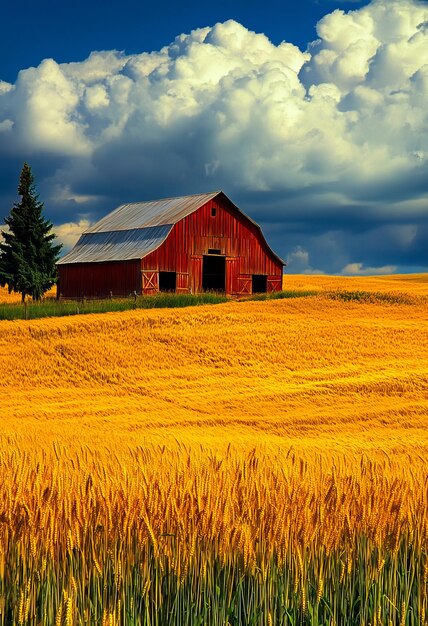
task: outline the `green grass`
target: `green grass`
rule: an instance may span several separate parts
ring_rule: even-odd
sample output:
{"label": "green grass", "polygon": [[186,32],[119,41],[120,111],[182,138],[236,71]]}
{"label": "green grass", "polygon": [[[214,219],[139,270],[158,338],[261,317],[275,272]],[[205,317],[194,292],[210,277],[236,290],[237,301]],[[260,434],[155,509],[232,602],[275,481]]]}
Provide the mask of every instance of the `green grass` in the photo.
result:
{"label": "green grass", "polygon": [[47,299],[41,302],[29,302],[26,307],[22,304],[0,304],[0,320],[29,319],[37,319],[45,317],[58,317],[82,314],[116,312],[137,309],[168,308],[177,308],[207,304],[216,304],[228,301],[226,297],[218,294],[208,293],[198,295],[186,294],[163,293],[150,296],[141,296],[136,298],[111,300],[58,301],[53,299]]}
{"label": "green grass", "polygon": [[[210,292],[196,295],[190,294],[162,293],[134,298],[71,301],[57,300],[50,298],[40,302],[28,302],[26,306],[20,303],[12,304],[4,303],[0,305],[0,320],[7,320],[26,319],[30,320],[48,317],[58,317],[82,314],[116,312],[138,309],[171,308],[178,308],[209,304],[220,304],[229,300],[226,296]],[[271,294],[256,294],[248,297],[244,300],[265,300],[302,297],[316,295],[317,291],[282,291]]]}
{"label": "green grass", "polygon": [[[107,537],[104,527],[97,533],[89,526],[81,546],[65,552],[59,549],[54,561],[48,552],[31,554],[27,536],[18,540],[11,534],[7,556],[8,567],[0,578],[3,595],[3,608],[0,612],[0,626],[82,626],[86,625],[143,626],[366,626],[372,624],[398,626],[424,626],[422,589],[426,556],[414,547],[407,536],[401,541],[394,552],[381,550],[363,536],[356,536],[354,550],[315,555],[303,550],[302,570],[295,554],[288,554],[283,564],[278,564],[275,557],[263,566],[245,567],[242,554],[232,552],[219,559],[214,546],[200,544],[182,576],[177,575],[168,558],[157,556],[151,545],[143,544],[132,534],[120,539],[114,531]],[[102,570],[97,572],[92,561],[92,554],[105,550]],[[28,599],[28,617],[19,621],[20,598]],[[72,598],[72,619],[66,620],[67,598]],[[320,566],[324,572],[323,584],[320,588]],[[202,571],[199,559],[208,564]],[[108,613],[115,613],[115,619],[108,620]],[[376,565],[383,558],[381,569]],[[261,554],[266,547],[260,544]]]}

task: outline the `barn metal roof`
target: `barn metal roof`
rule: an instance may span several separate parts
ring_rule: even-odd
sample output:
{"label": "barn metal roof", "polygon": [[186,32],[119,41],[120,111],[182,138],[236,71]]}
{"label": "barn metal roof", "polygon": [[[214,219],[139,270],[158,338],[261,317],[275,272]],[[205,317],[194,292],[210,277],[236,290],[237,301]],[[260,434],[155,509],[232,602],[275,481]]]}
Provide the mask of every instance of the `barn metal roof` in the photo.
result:
{"label": "barn metal roof", "polygon": [[88,232],[82,235],[73,249],[66,255],[58,261],[58,265],[73,263],[116,261],[130,260],[144,257],[158,248],[168,236],[173,226],[173,224],[160,226],[103,232]]}
{"label": "barn metal roof", "polygon": [[221,192],[217,191],[211,193],[169,198],[153,201],[134,203],[130,203],[121,205],[89,228],[85,233],[90,233],[133,229],[167,225],[173,225],[189,215],[219,194]]}
{"label": "barn metal roof", "polygon": [[215,191],[210,193],[168,198],[152,201],[125,204],[121,205],[87,229],[70,252],[58,261],[57,265],[76,263],[130,260],[144,257],[158,248],[165,240],[171,231],[173,226],[214,198],[220,195],[227,199],[234,208],[256,226],[268,250],[279,262],[285,265],[284,261],[273,252],[267,243],[259,225],[255,222],[240,209],[221,191]]}

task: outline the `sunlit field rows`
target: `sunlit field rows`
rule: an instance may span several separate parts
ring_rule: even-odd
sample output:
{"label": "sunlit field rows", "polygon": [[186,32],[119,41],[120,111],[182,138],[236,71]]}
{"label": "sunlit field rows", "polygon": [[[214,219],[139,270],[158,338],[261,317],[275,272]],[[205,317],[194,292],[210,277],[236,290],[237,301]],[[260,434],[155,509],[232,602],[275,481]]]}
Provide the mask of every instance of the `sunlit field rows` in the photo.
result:
{"label": "sunlit field rows", "polygon": [[296,289],[320,288],[319,296],[263,302],[236,302],[185,309],[140,311],[0,323],[1,410],[0,415],[0,625],[216,625],[425,625],[428,608],[428,475],[426,462],[428,449],[428,327],[426,275],[417,280],[396,279],[397,289],[381,288],[381,279],[353,279],[351,291],[396,294],[388,300],[349,300],[332,298],[331,291],[348,288],[322,277],[287,277]]}
{"label": "sunlit field rows", "polygon": [[[12,304],[16,304],[21,302],[21,294],[13,292],[9,294],[7,287],[0,287],[0,304],[7,303]],[[51,288],[43,297],[51,299],[56,297],[56,287]],[[32,300],[31,298],[28,299]]]}
{"label": "sunlit field rows", "polygon": [[313,289],[321,291],[331,290],[335,289],[353,291],[358,290],[374,292],[387,292],[393,294],[405,294],[413,296],[428,296],[428,274],[419,274],[395,275],[360,277],[355,277],[311,275],[302,275],[284,275],[283,282],[284,289]]}
{"label": "sunlit field rows", "polygon": [[21,295],[13,292],[9,294],[7,287],[1,287],[0,285],[0,304],[5,303],[17,303],[21,301]]}

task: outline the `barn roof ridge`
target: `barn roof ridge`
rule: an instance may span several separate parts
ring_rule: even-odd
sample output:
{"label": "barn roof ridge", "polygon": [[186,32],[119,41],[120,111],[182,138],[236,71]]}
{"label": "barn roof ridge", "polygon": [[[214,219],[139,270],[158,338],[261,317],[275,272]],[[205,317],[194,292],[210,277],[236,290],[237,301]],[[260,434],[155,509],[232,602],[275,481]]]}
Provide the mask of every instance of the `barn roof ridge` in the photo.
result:
{"label": "barn roof ridge", "polygon": [[178,199],[195,197],[200,196],[215,196],[221,193],[225,193],[221,190],[217,190],[215,191],[203,193],[187,194],[179,196],[170,196],[149,200],[144,200],[140,201],[123,203],[123,204],[119,206],[142,204],[156,202],[160,202],[170,200]]}
{"label": "barn roof ridge", "polygon": [[206,203],[222,193],[222,190],[203,194],[196,194],[184,196],[177,196],[140,202],[126,203],[120,205],[87,229],[84,234],[98,232],[116,231],[157,226],[172,225],[180,221],[195,211]]}

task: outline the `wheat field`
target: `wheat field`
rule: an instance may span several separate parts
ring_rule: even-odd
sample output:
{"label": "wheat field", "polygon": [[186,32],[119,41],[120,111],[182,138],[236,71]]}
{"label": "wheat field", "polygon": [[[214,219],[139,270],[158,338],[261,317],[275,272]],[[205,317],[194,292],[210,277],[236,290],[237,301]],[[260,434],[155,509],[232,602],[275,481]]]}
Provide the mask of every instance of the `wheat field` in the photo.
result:
{"label": "wheat field", "polygon": [[130,625],[304,625],[414,626],[427,624],[428,560],[427,420],[428,410],[428,276],[372,278],[290,276],[285,279],[288,289],[313,289],[320,293],[314,297],[260,302],[232,301],[221,305],[0,323],[1,410],[0,430],[0,625]]}

